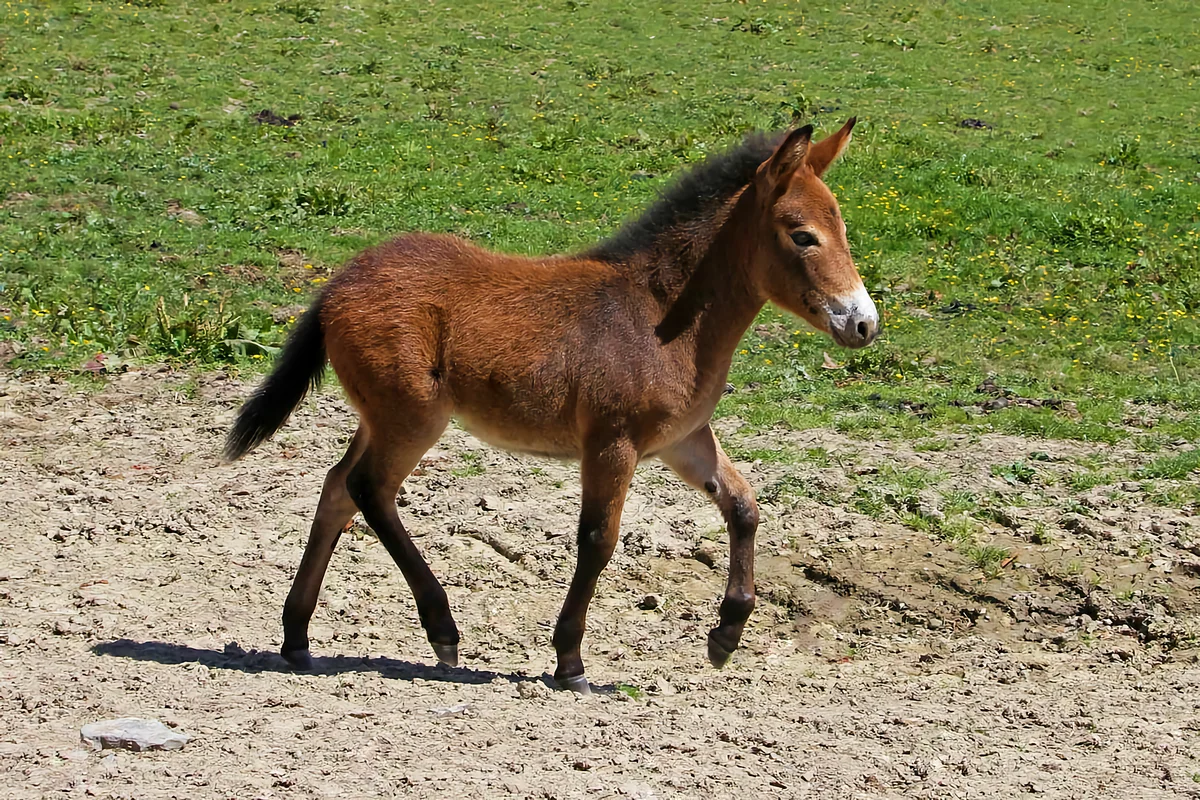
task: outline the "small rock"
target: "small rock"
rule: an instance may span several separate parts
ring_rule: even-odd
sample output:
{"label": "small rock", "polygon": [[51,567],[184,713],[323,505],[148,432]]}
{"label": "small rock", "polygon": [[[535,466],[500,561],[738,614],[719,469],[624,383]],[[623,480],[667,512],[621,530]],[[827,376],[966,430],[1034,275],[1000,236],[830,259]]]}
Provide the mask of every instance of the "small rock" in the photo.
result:
{"label": "small rock", "polygon": [[1067,514],[1060,517],[1059,524],[1065,529],[1083,535],[1102,540],[1113,540],[1116,536],[1111,532],[1093,524],[1085,518],[1077,514]]}
{"label": "small rock", "polygon": [[170,200],[167,205],[167,214],[170,218],[178,220],[190,225],[200,225],[204,223],[204,218],[194,210],[185,208],[176,200]]}
{"label": "small rock", "polygon": [[176,102],[171,102],[168,107],[171,110],[179,110],[181,107],[180,103]]}
{"label": "small rock", "polygon": [[922,502],[917,505],[917,514],[927,519],[931,519],[940,522],[945,522],[945,514],[938,508],[934,505]]}
{"label": "small rock", "polygon": [[174,750],[182,748],[192,737],[168,727],[159,721],[133,718],[122,718],[83,725],[80,731],[81,739],[95,749],[126,749],[140,752],[153,749]]}
{"label": "small rock", "polygon": [[74,620],[64,620],[60,619],[55,621],[52,630],[57,635],[66,636],[81,635],[89,633],[90,629],[88,626],[80,624]]}
{"label": "small rock", "polygon": [[451,717],[464,715],[463,714],[472,707],[469,702],[465,702],[445,707],[440,707],[429,709],[434,715],[441,717]]}
{"label": "small rock", "polygon": [[641,599],[638,605],[639,608],[643,610],[654,610],[660,608],[662,604],[662,596],[655,594],[648,594]]}
{"label": "small rock", "polygon": [[551,689],[541,682],[535,681],[521,681],[516,687],[518,696],[522,699],[529,700],[544,699],[549,698],[552,694]]}
{"label": "small rock", "polygon": [[697,561],[713,569],[716,563],[716,557],[712,549],[705,545],[701,545],[694,550],[693,554],[693,558]]}
{"label": "small rock", "polygon": [[502,510],[503,504],[499,498],[492,496],[481,496],[475,504],[484,511],[498,511]]}
{"label": "small rock", "polygon": [[1020,529],[1020,521],[1011,513],[1007,509],[999,508],[992,508],[991,515],[994,520],[1005,527],[1014,530]]}
{"label": "small rock", "polygon": [[1125,661],[1129,661],[1133,660],[1135,653],[1131,647],[1118,645],[1109,649],[1106,654],[1113,660]]}

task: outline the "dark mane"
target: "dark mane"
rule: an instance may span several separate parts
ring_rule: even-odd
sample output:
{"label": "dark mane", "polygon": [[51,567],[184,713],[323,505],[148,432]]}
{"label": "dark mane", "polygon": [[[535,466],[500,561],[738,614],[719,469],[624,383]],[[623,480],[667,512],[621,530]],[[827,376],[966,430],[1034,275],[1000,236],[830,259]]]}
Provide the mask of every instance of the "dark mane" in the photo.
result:
{"label": "dark mane", "polygon": [[689,222],[700,220],[711,214],[737,191],[751,181],[758,166],[769,157],[779,143],[782,133],[750,133],[739,145],[724,152],[711,156],[673,182],[641,216],[625,223],[618,231],[583,254],[587,258],[613,262],[626,261],[639,252],[651,250],[663,235]]}

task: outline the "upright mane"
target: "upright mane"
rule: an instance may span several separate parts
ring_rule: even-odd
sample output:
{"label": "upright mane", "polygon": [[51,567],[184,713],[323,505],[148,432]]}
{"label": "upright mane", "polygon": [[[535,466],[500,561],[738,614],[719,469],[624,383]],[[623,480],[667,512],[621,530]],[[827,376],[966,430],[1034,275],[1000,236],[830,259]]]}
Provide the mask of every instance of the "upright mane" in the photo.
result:
{"label": "upright mane", "polygon": [[[726,151],[709,157],[674,181],[642,215],[625,223],[610,237],[583,254],[590,259],[612,262],[626,262],[641,253],[655,250],[668,239],[679,249],[672,256],[687,258],[686,251],[692,250],[696,260],[711,240],[712,230],[700,241],[692,241],[692,236],[679,237],[688,227],[696,234],[695,225],[707,221],[738,191],[752,180],[758,167],[771,155],[783,134],[754,132],[746,136],[741,143]],[[686,270],[688,265],[678,264]]]}

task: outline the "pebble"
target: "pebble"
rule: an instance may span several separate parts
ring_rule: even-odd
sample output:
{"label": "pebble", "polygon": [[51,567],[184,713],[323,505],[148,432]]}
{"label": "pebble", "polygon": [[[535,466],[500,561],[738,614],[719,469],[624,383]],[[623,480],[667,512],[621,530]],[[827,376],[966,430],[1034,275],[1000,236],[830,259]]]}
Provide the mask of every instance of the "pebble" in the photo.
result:
{"label": "pebble", "polygon": [[159,721],[133,718],[122,718],[93,723],[83,726],[80,731],[81,739],[95,749],[124,749],[136,751],[155,750],[174,750],[182,748],[192,737],[168,727]]}
{"label": "pebble", "polygon": [[450,717],[461,716],[471,708],[471,703],[464,702],[445,707],[436,707],[429,710],[438,717]]}
{"label": "pebble", "polygon": [[499,498],[494,496],[482,496],[476,502],[476,506],[485,511],[498,511],[511,510],[513,504],[507,504]]}

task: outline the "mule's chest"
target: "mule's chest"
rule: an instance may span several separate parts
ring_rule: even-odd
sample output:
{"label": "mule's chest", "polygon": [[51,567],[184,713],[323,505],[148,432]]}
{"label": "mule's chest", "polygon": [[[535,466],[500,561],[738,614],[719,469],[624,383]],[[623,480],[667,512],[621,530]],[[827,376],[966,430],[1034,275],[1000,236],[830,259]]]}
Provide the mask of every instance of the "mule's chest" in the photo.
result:
{"label": "mule's chest", "polygon": [[676,444],[707,424],[711,418],[723,393],[725,383],[723,379],[715,385],[696,395],[691,402],[663,415],[655,424],[646,428],[647,439],[640,443],[639,450],[646,456],[651,456]]}

